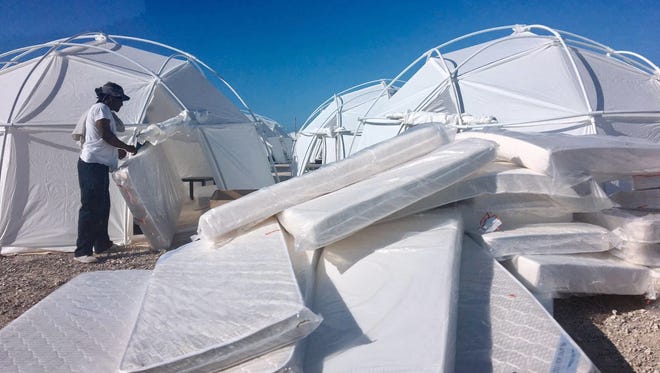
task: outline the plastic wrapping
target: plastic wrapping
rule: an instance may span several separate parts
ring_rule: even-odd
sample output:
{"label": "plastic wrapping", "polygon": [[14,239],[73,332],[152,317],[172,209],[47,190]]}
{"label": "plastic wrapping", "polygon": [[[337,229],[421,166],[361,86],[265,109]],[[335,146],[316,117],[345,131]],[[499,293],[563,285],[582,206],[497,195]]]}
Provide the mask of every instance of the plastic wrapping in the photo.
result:
{"label": "plastic wrapping", "polygon": [[429,195],[462,180],[494,159],[495,155],[495,143],[478,139],[469,139],[448,144],[429,154],[339,190],[284,210],[278,217],[285,229],[294,236],[296,250],[313,250],[347,237],[353,233],[376,222]]}
{"label": "plastic wrapping", "polygon": [[372,175],[428,153],[449,142],[449,134],[440,126],[420,126],[394,138],[354,154],[348,158],[322,167],[317,170],[259,190],[237,200],[210,210],[200,217],[198,231],[200,238],[206,241],[218,244],[222,244],[261,221],[287,208],[336,190],[364,179]]}
{"label": "plastic wrapping", "polygon": [[642,190],[649,189],[660,188],[660,173],[656,174],[648,175],[636,175],[632,176],[632,188],[635,190]]}
{"label": "plastic wrapping", "polygon": [[643,243],[631,241],[626,241],[616,238],[614,244],[615,248],[610,252],[614,255],[630,263],[642,265],[650,267],[660,267],[660,243]]}
{"label": "plastic wrapping", "polygon": [[660,148],[657,143],[637,138],[593,135],[576,136],[564,134],[515,132],[502,130],[490,132],[462,132],[456,138],[475,137],[490,140],[498,144],[498,159],[503,161],[512,162],[533,170],[558,178],[567,178],[581,177],[585,175],[596,175],[601,179],[609,179],[624,175],[640,175],[660,173]]}
{"label": "plastic wrapping", "polygon": [[621,207],[627,209],[650,210],[660,210],[660,189],[647,189],[649,190],[621,191],[612,194],[611,199]]}
{"label": "plastic wrapping", "polygon": [[154,124],[151,124],[144,129],[138,132],[135,139],[141,144],[148,142],[154,145],[156,145],[164,141],[170,137],[178,133],[182,134],[186,134],[191,131],[191,127],[196,114],[184,109],[180,114],[162,122]]}
{"label": "plastic wrapping", "polygon": [[621,239],[627,241],[634,241],[644,243],[656,243],[660,242],[660,213],[615,208],[595,213],[585,213],[575,214],[575,219],[581,221],[602,226],[610,230],[614,233]]}
{"label": "plastic wrapping", "polygon": [[437,212],[416,215],[394,221],[373,225],[346,239],[324,248],[318,268],[314,310],[324,316],[324,322],[308,338],[304,372],[370,372],[383,371],[416,372],[430,371],[453,372],[456,308],[462,234],[460,216],[452,211]]}
{"label": "plastic wrapping", "polygon": [[63,285],[6,326],[0,332],[0,365],[3,373],[23,372],[27,373],[76,372],[115,372],[118,366],[134,321],[140,307],[151,271],[133,270],[129,271],[100,271],[81,274]]}
{"label": "plastic wrapping", "polygon": [[112,174],[113,178],[126,202],[133,216],[134,221],[138,224],[154,249],[168,249],[176,232],[176,226],[181,209],[183,196],[180,182],[176,176],[161,147],[145,145],[136,155],[132,156]]}
{"label": "plastic wrapping", "polygon": [[600,294],[641,295],[649,292],[652,285],[651,275],[649,268],[625,262],[607,252],[605,253],[571,254],[561,255],[528,255],[516,256],[506,264],[512,272],[518,278],[533,292],[554,297],[560,294]]}
{"label": "plastic wrapping", "polygon": [[462,373],[489,372],[597,372],[597,369],[585,354],[538,302],[504,267],[492,258],[485,249],[466,236],[463,240],[461,259],[459,294],[457,313],[456,357],[455,372]]}
{"label": "plastic wrapping", "polygon": [[138,317],[120,367],[122,371],[131,372],[153,371],[174,372],[193,370],[215,371],[227,368],[288,345],[304,337],[317,327],[322,320],[305,307],[296,279],[283,235],[277,222],[273,219],[262,224],[218,250],[199,241],[188,244],[160,259],[154,270]]}
{"label": "plastic wrapping", "polygon": [[545,195],[529,194],[506,194],[484,195],[469,199],[456,204],[462,214],[466,231],[479,233],[483,233],[482,229],[489,218],[498,219],[501,223],[499,229],[510,229],[530,224],[553,223],[567,223],[573,221],[573,213]]}
{"label": "plastic wrapping", "polygon": [[613,207],[612,202],[593,179],[588,178],[574,185],[558,182],[546,175],[529,169],[521,168],[510,163],[498,162],[493,162],[465,180],[448,187],[407,207],[388,218],[396,218],[427,210],[431,208],[443,206],[450,203],[475,197],[496,194],[544,194],[571,212],[587,212],[598,211]]}
{"label": "plastic wrapping", "polygon": [[607,251],[611,248],[610,233],[607,229],[592,224],[572,222],[573,223],[560,223],[532,224],[509,230],[494,232],[483,234],[482,238],[487,245],[491,255],[499,259],[513,255],[526,254],[566,254]]}

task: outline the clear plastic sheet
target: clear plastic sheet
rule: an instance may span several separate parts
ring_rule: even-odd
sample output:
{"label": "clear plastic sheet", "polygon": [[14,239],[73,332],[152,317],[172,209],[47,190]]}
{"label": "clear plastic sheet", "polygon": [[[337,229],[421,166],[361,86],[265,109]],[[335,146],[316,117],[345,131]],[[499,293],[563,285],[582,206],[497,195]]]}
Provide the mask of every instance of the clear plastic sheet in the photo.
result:
{"label": "clear plastic sheet", "polygon": [[657,143],[637,138],[593,135],[574,136],[565,134],[516,132],[502,130],[489,132],[465,132],[458,134],[456,138],[475,137],[490,140],[498,144],[498,159],[503,161],[512,162],[559,179],[567,178],[571,179],[580,178],[586,175],[598,176],[600,180],[615,179],[623,175],[643,175],[660,173],[660,148]]}
{"label": "clear plastic sheet", "polygon": [[529,194],[506,194],[483,195],[460,202],[456,204],[462,213],[465,230],[471,232],[480,233],[485,221],[490,217],[498,218],[501,222],[500,230],[510,229],[530,224],[553,223],[567,223],[573,221],[573,213],[545,195]]}
{"label": "clear plastic sheet", "polygon": [[185,135],[191,132],[191,127],[195,120],[196,114],[187,110],[183,110],[180,114],[162,122],[154,124],[151,124],[137,133],[136,140],[141,144],[148,142],[153,145],[156,145],[177,134]]}
{"label": "clear plastic sheet", "polygon": [[372,225],[350,237],[324,248],[318,267],[314,311],[324,315],[324,322],[308,338],[304,372],[373,372],[380,371],[415,372],[432,371],[453,372],[456,308],[458,292],[462,233],[460,217],[455,211],[446,210],[411,216],[399,220]]}
{"label": "clear plastic sheet", "polygon": [[285,209],[344,187],[428,153],[451,140],[450,135],[443,127],[436,125],[428,125],[415,128],[387,141],[361,151],[343,160],[323,166],[317,170],[259,190],[230,203],[222,205],[208,211],[200,217],[198,231],[200,238],[208,242],[222,244],[261,221]]}
{"label": "clear plastic sheet", "polygon": [[660,189],[649,189],[647,190],[621,191],[611,194],[611,199],[621,207],[626,209],[649,210],[660,210]]}
{"label": "clear plastic sheet", "polygon": [[444,189],[407,207],[388,218],[396,218],[427,210],[431,208],[443,206],[453,202],[464,200],[475,197],[497,194],[542,194],[546,195],[568,211],[593,212],[613,207],[612,203],[605,193],[593,179],[587,178],[575,184],[557,182],[547,175],[504,162],[493,162],[465,180]]}
{"label": "clear plastic sheet", "polygon": [[322,319],[305,307],[282,232],[276,221],[272,218],[218,250],[201,242],[193,242],[167,254],[158,261],[151,277],[142,306],[120,367],[122,371],[131,372],[157,371],[162,372],[176,372],[193,370],[214,371],[228,368],[291,344],[303,338],[317,327]]}
{"label": "clear plastic sheet", "polygon": [[499,259],[514,255],[537,254],[566,254],[608,251],[611,247],[610,232],[602,227],[585,223],[571,222],[573,223],[554,223],[532,224],[509,230],[499,231],[483,234],[482,238],[487,245],[491,255]]}
{"label": "clear plastic sheet", "polygon": [[457,314],[456,358],[455,373],[494,372],[599,372],[585,354],[538,302],[536,298],[499,263],[490,256],[487,251],[467,236],[463,240],[461,259],[459,295]]}
{"label": "clear plastic sheet", "polygon": [[575,214],[575,219],[581,221],[602,226],[610,230],[618,236],[621,240],[645,243],[660,243],[660,213],[652,212],[614,208],[595,213],[585,213]]}
{"label": "clear plastic sheet", "polygon": [[609,253],[570,254],[560,255],[523,255],[512,258],[506,265],[514,275],[520,279],[532,292],[553,297],[563,294],[603,294],[636,295],[648,294],[652,289],[652,280],[649,268],[625,262]]}
{"label": "clear plastic sheet", "polygon": [[181,209],[183,196],[180,183],[160,146],[144,145],[136,155],[132,156],[115,171],[112,176],[127,204],[133,216],[133,220],[138,224],[154,249],[168,249],[176,232],[176,226]]}
{"label": "clear plastic sheet", "polygon": [[140,307],[151,271],[132,270],[128,271],[100,271],[81,274],[63,285],[6,326],[0,332],[0,366],[3,373],[102,372],[115,372],[118,366],[127,340],[130,335],[132,326]]}
{"label": "clear plastic sheet", "polygon": [[493,142],[477,139],[468,139],[448,144],[431,153],[352,185],[287,209],[278,215],[279,220],[288,232],[294,236],[296,250],[313,250],[347,237],[353,233],[374,223],[431,194],[462,180],[494,159],[496,147]]}
{"label": "clear plastic sheet", "polygon": [[612,254],[630,263],[652,267],[660,267],[660,243],[645,243],[630,241],[624,241],[615,236],[615,241],[614,243],[615,249],[611,250]]}

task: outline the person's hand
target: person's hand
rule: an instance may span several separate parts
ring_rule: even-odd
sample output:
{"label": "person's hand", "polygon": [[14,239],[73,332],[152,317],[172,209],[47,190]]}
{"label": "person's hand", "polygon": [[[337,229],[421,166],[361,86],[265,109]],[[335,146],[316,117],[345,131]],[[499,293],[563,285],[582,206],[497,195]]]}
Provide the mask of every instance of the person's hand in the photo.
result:
{"label": "person's hand", "polygon": [[119,159],[123,159],[125,158],[127,154],[125,150],[123,149],[118,149],[118,155]]}
{"label": "person's hand", "polygon": [[137,148],[135,146],[129,145],[126,147],[126,151],[127,151],[134,155],[137,153]]}

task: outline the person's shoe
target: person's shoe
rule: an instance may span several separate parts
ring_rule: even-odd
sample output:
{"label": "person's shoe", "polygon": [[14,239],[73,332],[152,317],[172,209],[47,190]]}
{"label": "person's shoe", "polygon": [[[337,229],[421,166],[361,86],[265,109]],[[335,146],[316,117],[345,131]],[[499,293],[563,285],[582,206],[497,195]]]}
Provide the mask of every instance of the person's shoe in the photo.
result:
{"label": "person's shoe", "polygon": [[85,256],[74,256],[74,260],[79,262],[88,264],[91,263],[97,263],[98,261],[99,260],[95,257],[91,255],[87,255]]}
{"label": "person's shoe", "polygon": [[122,247],[119,246],[115,244],[112,244],[106,248],[100,250],[96,248],[94,248],[94,253],[97,254],[105,254],[114,253],[118,252],[122,250]]}

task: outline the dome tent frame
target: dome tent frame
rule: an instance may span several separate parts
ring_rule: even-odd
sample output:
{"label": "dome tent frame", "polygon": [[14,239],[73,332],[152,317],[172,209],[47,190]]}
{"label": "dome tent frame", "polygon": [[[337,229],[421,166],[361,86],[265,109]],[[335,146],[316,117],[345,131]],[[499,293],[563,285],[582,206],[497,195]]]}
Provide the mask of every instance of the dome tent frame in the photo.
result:
{"label": "dome tent frame", "polygon": [[[43,248],[48,245],[55,249],[69,247],[75,239],[62,234],[46,244],[44,236],[36,241],[20,237],[35,237],[28,229],[34,229],[36,223],[28,215],[37,210],[44,210],[39,201],[50,198],[49,183],[66,190],[65,215],[72,216],[77,190],[69,180],[76,178],[69,164],[77,152],[69,135],[79,117],[91,104],[92,88],[106,81],[114,81],[121,84],[131,99],[123,108],[121,116],[127,128],[132,128],[134,133],[142,126],[167,120],[185,110],[205,113],[194,130],[164,144],[168,158],[178,171],[187,170],[186,176],[212,175],[220,188],[251,189],[264,185],[254,185],[256,178],[266,185],[273,182],[271,174],[272,167],[261,142],[248,117],[252,112],[243,99],[229,83],[214,70],[191,54],[164,44],[140,38],[94,32],[21,48],[0,54],[0,77],[6,89],[0,96],[0,204],[5,211],[0,215],[0,245],[4,253],[6,248]],[[45,160],[34,149],[25,147],[40,143],[46,147],[61,174],[47,181],[35,172]],[[131,233],[130,216],[121,197],[117,193],[113,198],[113,206],[118,198],[123,211],[118,223],[123,236],[118,239],[126,241]],[[245,155],[230,144],[228,148],[217,151],[221,136],[242,137],[238,142],[251,144],[244,149],[253,149],[254,155]],[[34,199],[33,183],[37,183],[41,198]],[[257,163],[256,171],[241,166]],[[222,93],[220,87],[230,93],[231,100]],[[235,156],[224,160],[221,153]],[[244,107],[246,114],[242,113],[237,104]],[[69,230],[72,218],[63,230]],[[22,180],[15,179],[19,172]],[[116,220],[118,212],[113,210]]]}
{"label": "dome tent frame", "polygon": [[[570,123],[574,125],[573,130],[581,128],[582,133],[597,133],[598,120],[607,117],[635,123],[647,120],[660,123],[660,108],[651,105],[647,108],[620,109],[602,108],[602,97],[593,97],[603,92],[592,92],[604,88],[598,86],[600,77],[591,69],[590,63],[598,59],[598,63],[609,64],[620,72],[624,71],[632,75],[641,76],[649,82],[655,96],[660,90],[660,68],[648,59],[638,53],[622,50],[616,50],[587,38],[571,33],[553,29],[543,25],[514,25],[491,28],[467,34],[451,40],[428,50],[406,67],[394,80],[400,79],[411,74],[414,68],[435,59],[438,69],[444,70],[444,74],[436,82],[435,88],[442,86],[448,87],[445,98],[450,97],[452,108],[448,112],[454,114],[481,114],[488,115],[493,113],[467,113],[465,102],[467,95],[461,88],[462,78],[468,74],[499,67],[508,63],[531,55],[545,49],[557,46],[561,52],[555,53],[555,58],[560,59],[568,65],[565,72],[576,84],[574,106],[565,113],[556,115],[510,120],[505,119],[493,124],[483,123],[465,123],[461,115],[457,115],[456,127],[461,130],[493,126],[534,131],[544,131],[543,127],[560,127]],[[361,130],[371,118],[384,118],[391,114],[393,109],[377,110],[382,108],[382,101],[386,101],[384,92],[370,107],[360,124]],[[497,55],[495,50],[509,48],[515,51],[515,47],[510,47],[506,42],[524,39],[538,40],[534,48],[525,49],[521,48],[514,53],[507,55],[503,52],[497,56],[503,59],[488,60],[488,54]],[[424,107],[428,105],[438,91],[432,91],[429,95],[407,107],[395,107],[400,111],[418,112],[428,110]],[[458,44],[480,38],[488,40],[461,50]],[[513,33],[503,37],[492,38],[492,34],[512,29]],[[475,70],[461,71],[470,63]],[[589,61],[579,60],[587,55]],[[400,122],[395,125],[400,125],[402,130],[405,124]],[[512,74],[508,79],[513,80],[517,77]],[[405,84],[398,94],[406,90]],[[396,94],[391,101],[397,101]]]}

